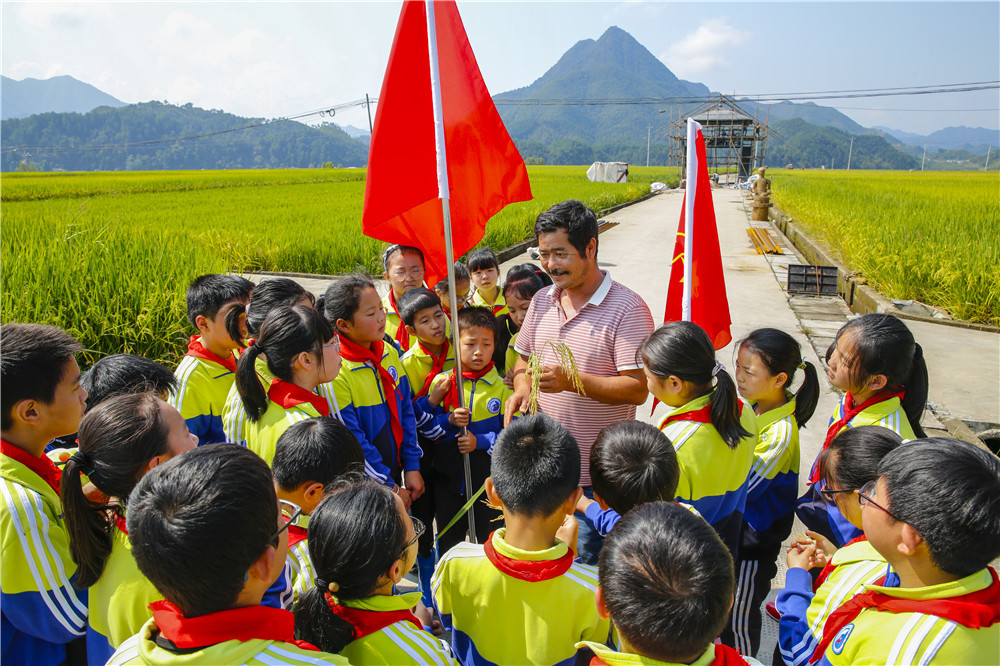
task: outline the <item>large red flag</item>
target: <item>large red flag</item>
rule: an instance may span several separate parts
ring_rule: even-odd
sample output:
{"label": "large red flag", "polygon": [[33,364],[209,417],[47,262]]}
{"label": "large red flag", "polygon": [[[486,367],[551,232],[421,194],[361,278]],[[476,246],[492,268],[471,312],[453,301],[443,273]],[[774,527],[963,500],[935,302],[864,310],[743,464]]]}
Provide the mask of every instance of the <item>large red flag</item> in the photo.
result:
{"label": "large red flag", "polygon": [[[363,216],[363,232],[373,238],[422,248],[425,256],[428,285],[447,276],[442,210],[439,197],[426,7],[424,1],[410,0],[403,4],[379,100],[370,148]],[[509,136],[484,83],[454,1],[434,3],[438,55],[454,251],[457,258],[473,247],[483,236],[487,220],[509,203],[533,198],[523,160]]]}
{"label": "large red flag", "polygon": [[[726,346],[732,339],[730,328],[731,323],[707,164],[705,143],[700,124],[689,119],[687,188],[680,218],[673,257],[664,321],[690,320],[703,328],[708,334],[716,350]],[[687,219],[690,215],[693,221],[691,239],[686,238]],[[684,287],[685,273],[690,276],[690,290],[686,293]],[[686,252],[690,252],[690,270],[685,272],[685,265],[689,258]],[[687,299],[689,311],[685,317],[685,303]]]}

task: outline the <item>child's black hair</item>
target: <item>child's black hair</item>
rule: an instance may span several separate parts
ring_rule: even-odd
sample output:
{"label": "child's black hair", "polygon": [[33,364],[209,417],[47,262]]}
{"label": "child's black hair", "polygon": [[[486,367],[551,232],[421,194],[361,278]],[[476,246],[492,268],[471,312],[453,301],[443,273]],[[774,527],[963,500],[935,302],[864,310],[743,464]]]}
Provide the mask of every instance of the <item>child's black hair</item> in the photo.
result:
{"label": "child's black hair", "polygon": [[460,332],[468,328],[483,328],[493,332],[495,342],[497,329],[497,321],[490,308],[486,307],[470,306],[459,310],[456,321]]}
{"label": "child's black hair", "polygon": [[375,284],[368,276],[360,274],[352,274],[343,277],[331,283],[327,288],[322,298],[322,311],[328,322],[336,328],[338,320],[342,319],[352,323],[355,314],[359,308],[362,294],[369,288],[375,289]]}
{"label": "child's black hair", "polygon": [[591,239],[595,239],[595,259],[598,240],[598,225],[595,213],[583,203],[577,200],[568,200],[552,206],[537,217],[534,229],[536,241],[541,234],[562,230],[566,232],[570,243],[579,253],[582,257],[586,257],[586,248]]}
{"label": "child's black hair", "polygon": [[506,298],[509,293],[523,300],[531,300],[538,291],[547,286],[552,284],[551,277],[533,264],[527,263],[513,266],[507,273],[504,284],[503,293]]}
{"label": "child's black hair", "polygon": [[500,432],[491,459],[491,474],[497,494],[507,509],[515,514],[529,517],[553,515],[580,484],[580,454],[578,445],[570,432],[556,420],[544,414],[538,414],[514,421]]}
{"label": "child's black hair", "polygon": [[81,474],[86,474],[93,485],[106,496],[118,498],[118,515],[122,515],[132,491],[151,459],[167,452],[169,431],[162,414],[162,409],[171,407],[150,393],[133,393],[112,397],[90,410],[81,421],[78,435],[79,449],[66,463],[62,473],[60,491],[73,560],[77,563],[77,584],[81,589],[90,587],[100,578],[112,549],[113,517],[102,504],[91,502],[83,493]]}
{"label": "child's black hair", "polygon": [[249,301],[245,308],[231,307],[227,312],[225,321],[227,330],[233,340],[241,340],[239,321],[240,315],[246,313],[246,328],[252,336],[257,335],[262,324],[271,310],[277,307],[297,305],[305,298],[314,304],[315,300],[314,295],[296,282],[288,278],[279,277],[262,281],[254,288]]}
{"label": "child's black hair", "polygon": [[292,382],[292,363],[301,352],[312,352],[322,364],[323,356],[322,347],[334,336],[334,330],[323,316],[312,307],[297,305],[292,307],[282,306],[273,310],[261,326],[259,338],[245,351],[241,354],[237,364],[235,384],[249,419],[256,423],[267,410],[269,403],[268,396],[257,375],[254,362],[261,354],[265,354],[268,369],[276,378]]}
{"label": "child's black hair", "polygon": [[686,321],[675,321],[662,325],[643,341],[638,351],[644,365],[653,374],[663,380],[673,375],[683,381],[692,383],[700,395],[710,393],[713,374],[715,372],[716,386],[711,399],[710,417],[712,424],[729,447],[736,449],[742,439],[751,435],[741,426],[739,400],[735,383],[725,370],[715,371],[716,363],[715,350],[706,332],[696,324]]}
{"label": "child's black hair", "polygon": [[410,252],[417,254],[420,258],[421,264],[425,263],[423,252],[418,247],[395,244],[386,248],[382,255],[382,262],[384,271],[388,273],[388,267],[392,257],[396,254]]}
{"label": "child's black hair", "polygon": [[761,328],[753,331],[740,341],[736,348],[744,348],[759,358],[772,377],[784,373],[787,377],[784,388],[790,390],[796,369],[802,368],[804,374],[803,383],[795,394],[796,405],[794,415],[798,426],[803,427],[815,411],[818,400],[820,387],[816,368],[811,362],[803,360],[799,343],[791,336],[783,331],[772,328]]}
{"label": "child's black hair", "polygon": [[160,396],[177,388],[177,378],[169,369],[158,363],[132,354],[112,354],[101,359],[82,375],[81,384],[88,394],[87,403],[88,411],[110,398],[119,395],[137,392],[147,392]]}
{"label": "child's black hair", "polygon": [[493,268],[499,272],[499,263],[496,254],[489,247],[484,247],[470,253],[467,258],[467,266],[470,272],[486,270]]}
{"label": "child's black hair", "polygon": [[275,537],[278,520],[277,500],[270,468],[262,459],[249,450],[234,444],[221,443],[189,450],[154,468],[141,479],[132,492],[126,519],[133,554],[139,569],[166,599],[179,607],[185,617],[200,616],[232,608],[244,586],[248,570],[269,546],[277,546],[281,537]]}
{"label": "child's black hair", "polygon": [[240,276],[224,274],[207,274],[197,277],[189,286],[186,293],[187,315],[191,325],[197,328],[196,320],[197,316],[204,316],[210,319],[214,318],[223,306],[234,301],[242,303],[250,299],[254,286],[252,282]]}
{"label": "child's black hair", "polygon": [[623,515],[637,505],[655,501],[674,501],[679,480],[679,466],[674,448],[664,433],[652,425],[634,420],[614,422],[600,431],[590,452],[590,471],[594,492],[616,512]]}
{"label": "child's black hair", "polygon": [[[456,261],[454,264],[455,279],[456,283],[462,280],[471,281],[471,276],[468,269],[465,264],[460,261]],[[435,292],[442,294],[449,294],[449,288],[448,279],[446,278],[436,283],[433,288]]]}
{"label": "child's black hair", "polygon": [[866,383],[868,378],[881,374],[887,377],[886,391],[906,390],[900,404],[917,439],[925,437],[920,421],[927,402],[929,381],[927,368],[922,349],[904,323],[892,314],[873,313],[860,316],[847,322],[837,333],[834,345],[848,332],[853,332],[850,357],[844,361],[848,363],[852,384],[859,385]]}
{"label": "child's black hair", "polygon": [[271,465],[275,481],[281,489],[289,491],[299,488],[303,483],[317,482],[325,486],[352,472],[363,473],[365,458],[359,442],[353,432],[336,418],[321,416],[294,423],[277,440],[274,457]]}
{"label": "child's black hair", "polygon": [[326,652],[338,653],[355,638],[354,627],[331,612],[325,598],[331,584],[335,584],[335,595],[340,600],[352,600],[370,596],[378,586],[379,581],[402,555],[407,542],[407,530],[401,517],[392,491],[385,486],[365,479],[338,483],[310,516],[308,531],[308,548],[317,584],[303,593],[294,608],[297,635]]}
{"label": "child's black hair", "polygon": [[23,400],[34,400],[48,404],[54,400],[56,388],[67,374],[69,362],[84,348],[77,340],[60,328],[39,324],[7,323],[0,326],[0,395],[0,429],[10,429],[14,423],[11,414],[14,405]]}
{"label": "child's black hair", "polygon": [[893,516],[914,528],[926,542],[933,564],[942,571],[953,576],[965,577],[983,569],[1000,555],[1000,459],[983,449],[956,439],[940,437],[910,441],[888,454],[878,466],[877,477],[883,479],[888,496],[887,509]]}
{"label": "child's black hair", "polygon": [[417,287],[408,290],[401,295],[397,301],[398,313],[404,325],[413,327],[417,314],[421,311],[430,308],[441,308],[441,300],[434,292],[425,287]]}
{"label": "child's black hair", "polygon": [[860,426],[844,430],[835,437],[828,448],[821,453],[819,460],[820,475],[830,489],[851,491],[859,489],[876,478],[876,471],[881,460],[890,452],[902,444],[902,439],[896,432],[880,426]]}
{"label": "child's black hair", "polygon": [[605,540],[599,560],[599,580],[610,618],[623,639],[640,654],[660,661],[688,663],[700,656],[720,633],[728,619],[735,586],[733,563],[729,551],[709,524],[680,505],[670,502],[652,502],[638,506],[621,519]]}

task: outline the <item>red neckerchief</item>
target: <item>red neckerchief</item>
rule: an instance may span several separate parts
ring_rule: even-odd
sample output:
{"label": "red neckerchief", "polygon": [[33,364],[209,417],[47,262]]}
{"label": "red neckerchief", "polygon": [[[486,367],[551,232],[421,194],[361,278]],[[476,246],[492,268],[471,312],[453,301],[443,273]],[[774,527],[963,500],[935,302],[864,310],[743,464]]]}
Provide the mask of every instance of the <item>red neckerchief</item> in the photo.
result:
{"label": "red neckerchief", "polygon": [[126,520],[124,516],[116,512],[114,517],[114,521],[116,526],[121,532],[127,536],[128,532]]}
{"label": "red neckerchief", "polygon": [[320,396],[297,385],[275,377],[271,382],[267,395],[270,400],[286,410],[300,404],[307,403],[312,404],[321,415],[330,416],[330,408],[328,402]]}
{"label": "red neckerchief", "polygon": [[[814,592],[825,582],[828,577],[838,565],[834,565],[831,560],[825,565],[816,579],[813,585]],[[861,542],[867,541],[867,537],[863,534],[846,543],[842,548]],[[881,585],[884,581],[884,576],[880,581],[878,581],[874,584]]]}
{"label": "red neckerchief", "polygon": [[370,348],[363,347],[351,340],[345,335],[341,335],[341,357],[352,362],[370,363],[377,372],[390,413],[391,419],[391,428],[396,449],[401,446],[403,439],[403,432],[398,411],[398,401],[395,381],[381,363],[385,343],[381,340],[372,342]]}
{"label": "red neckerchief", "polygon": [[149,604],[149,608],[162,637],[168,640],[180,649],[194,649],[212,646],[229,640],[246,641],[257,639],[294,644],[301,648],[318,651],[316,647],[307,642],[294,639],[294,617],[290,611],[257,605],[230,609],[192,618],[184,617],[180,609],[169,601],[161,600]]}
{"label": "red neckerchief", "polygon": [[328,607],[335,615],[353,626],[354,632],[354,641],[377,632],[390,625],[400,621],[410,621],[420,630],[424,629],[410,609],[402,609],[394,611],[377,611],[347,607],[336,603],[331,593],[327,592],[324,596]]}
{"label": "red neckerchief", "polygon": [[[746,666],[747,663],[742,655],[734,649],[728,646],[721,644],[713,644],[714,652],[714,658],[710,666]],[[589,661],[589,666],[610,666],[596,655]]]}
{"label": "red neckerchief", "polygon": [[231,372],[235,373],[237,367],[235,358],[231,353],[228,359],[224,359],[218,356],[206,348],[200,340],[198,335],[191,336],[186,355],[193,357],[211,361],[225,368]]}
{"label": "red neckerchief", "polygon": [[432,366],[429,373],[426,378],[423,386],[415,397],[420,397],[428,394],[431,385],[436,375],[442,371],[443,367],[446,362],[449,349],[449,341],[446,339],[443,344],[442,350],[440,356],[436,356],[426,349],[422,343],[418,340],[418,345],[420,349],[430,356],[432,360]]}
{"label": "red neckerchief", "polygon": [[45,455],[38,457],[33,456],[23,449],[5,440],[0,440],[0,453],[22,464],[41,478],[58,494],[61,477],[61,470]]}
{"label": "red neckerchief", "polygon": [[498,313],[507,305],[496,305],[492,306],[492,311],[494,315],[494,316],[498,316]]}
{"label": "red neckerchief", "polygon": [[[711,424],[711,402],[705,406],[699,409],[687,412],[676,414],[669,416],[662,422],[661,427],[666,425],[671,422],[684,420],[689,421],[693,421],[707,424]],[[743,408],[743,401],[738,401],[738,412],[741,416]]]}
{"label": "red neckerchief", "polygon": [[307,529],[296,525],[290,525],[288,528],[289,537],[288,542],[288,548],[289,548],[303,541],[307,538]]}
{"label": "red neckerchief", "polygon": [[410,346],[409,334],[401,318],[394,294],[391,288],[388,295],[388,299],[393,311],[399,318],[399,324],[396,330],[394,338],[400,345],[403,351],[407,351]]}
{"label": "red neckerchief", "polygon": [[874,608],[880,611],[895,613],[913,612],[937,616],[973,629],[988,627],[1000,622],[1000,580],[992,567],[987,567],[992,577],[991,585],[983,590],[951,598],[918,600],[897,598],[875,591],[870,591],[858,594],[841,606],[829,616],[823,630],[823,638],[810,659],[810,663],[818,661],[825,653],[828,646],[845,626],[851,623],[865,608]]}
{"label": "red neckerchief", "polygon": [[488,560],[501,572],[517,579],[532,582],[537,582],[552,579],[562,575],[571,567],[575,556],[571,548],[566,553],[558,559],[537,561],[519,560],[508,557],[496,551],[492,543],[493,533],[489,537],[484,544],[484,552]]}
{"label": "red neckerchief", "polygon": [[[897,392],[876,394],[858,405],[854,406],[854,398],[849,391],[845,396],[843,406],[843,416],[829,426],[828,431],[822,448],[823,452],[829,447],[831,442],[842,429],[862,411],[875,404],[897,397],[902,400],[904,392]],[[819,481],[818,457],[810,473],[809,484],[814,484]]]}
{"label": "red neckerchief", "polygon": [[[482,378],[492,370],[494,369],[494,362],[490,361],[481,371],[462,371],[462,385],[466,379],[474,382]],[[459,403],[458,391],[460,382],[456,381],[452,381],[452,386],[443,402],[445,407],[450,410],[456,408]],[[469,404],[465,407],[471,407]]]}

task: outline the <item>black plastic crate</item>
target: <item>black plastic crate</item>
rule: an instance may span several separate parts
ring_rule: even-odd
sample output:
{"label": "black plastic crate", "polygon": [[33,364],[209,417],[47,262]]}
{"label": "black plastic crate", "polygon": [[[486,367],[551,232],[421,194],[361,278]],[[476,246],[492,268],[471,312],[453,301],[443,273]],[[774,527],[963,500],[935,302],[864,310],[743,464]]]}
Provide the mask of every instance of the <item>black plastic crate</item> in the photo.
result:
{"label": "black plastic crate", "polygon": [[794,264],[789,264],[787,274],[787,289],[790,294],[802,295],[837,296],[838,292],[837,280],[838,270],[836,266],[818,266]]}

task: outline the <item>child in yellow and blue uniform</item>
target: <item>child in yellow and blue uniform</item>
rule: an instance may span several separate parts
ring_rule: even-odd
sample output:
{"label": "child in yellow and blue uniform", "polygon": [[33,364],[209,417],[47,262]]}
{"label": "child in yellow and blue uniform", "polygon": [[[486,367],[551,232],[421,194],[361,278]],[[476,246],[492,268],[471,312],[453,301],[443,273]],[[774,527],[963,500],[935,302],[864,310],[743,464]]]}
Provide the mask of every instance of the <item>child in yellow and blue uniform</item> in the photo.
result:
{"label": "child in yellow and blue uniform", "polygon": [[363,453],[353,433],[340,421],[332,417],[320,416],[299,422],[291,426],[278,439],[272,464],[276,492],[279,500],[293,505],[301,510],[301,514],[289,528],[289,546],[285,570],[282,575],[288,582],[281,587],[293,590],[287,608],[312,586],[315,574],[308,550],[307,530],[310,517],[325,495],[325,489],[346,474],[362,472],[364,464]]}
{"label": "child in yellow and blue uniform", "polygon": [[365,471],[369,476],[401,493],[407,506],[423,492],[423,480],[419,469],[422,452],[417,441],[417,432],[410,387],[395,347],[383,341],[386,317],[373,282],[365,276],[354,275],[344,277],[329,286],[323,298],[324,315],[339,332],[343,367],[332,384],[343,421],[356,436],[365,454]]}
{"label": "child in yellow and blue uniform", "polygon": [[164,595],[165,599],[151,604],[152,617],[139,632],[122,644],[108,662],[115,666],[130,664],[229,664],[268,665],[333,663],[347,664],[343,657],[318,651],[314,645],[295,639],[294,617],[290,611],[260,605],[261,597],[284,565],[288,523],[279,510],[270,469],[257,455],[232,443],[194,449],[152,469],[140,480],[133,493],[126,519],[133,545],[132,552],[139,569]]}
{"label": "child in yellow and blue uniform", "polygon": [[[339,343],[333,329],[320,313],[311,307],[298,305],[293,307],[283,306],[273,309],[261,326],[260,335],[241,356],[238,365],[236,384],[248,421],[244,425],[246,446],[270,464],[278,438],[293,424],[309,418],[331,415],[328,401],[317,393],[317,387],[332,380],[340,371]],[[262,354],[266,357],[267,368],[274,377],[265,393],[255,365]]]}
{"label": "child in yellow and blue uniform", "polygon": [[72,655],[81,654],[88,613],[87,591],[76,588],[76,566],[72,557],[59,494],[60,471],[43,452],[52,439],[77,432],[88,394],[80,385],[80,370],[74,356],[83,347],[69,335],[54,327],[31,324],[9,323],[0,326],[0,489],[0,548],[4,556],[0,570],[0,645],[4,663],[57,664],[67,660],[69,643]]}
{"label": "child in yellow and blue uniform", "polygon": [[411,246],[391,245],[384,252],[382,256],[384,270],[383,277],[389,284],[390,289],[381,302],[386,315],[384,334],[402,356],[412,345],[409,334],[401,317],[398,304],[399,300],[406,291],[423,286],[425,271],[424,257],[420,249]]}
{"label": "child in yellow and blue uniform", "polygon": [[726,548],[717,535],[701,518],[672,502],[656,501],[640,505],[628,513],[618,524],[603,544],[596,601],[599,616],[611,619],[618,633],[619,651],[612,650],[602,641],[579,642],[575,664],[606,665],[624,664],[722,666],[750,664],[760,666],[756,660],[742,656],[732,648],[713,642],[726,621],[734,588],[734,574]]}
{"label": "child in yellow and blue uniform", "polygon": [[[816,532],[808,532],[808,536],[795,538],[787,554],[788,568],[785,587],[777,596],[776,607],[780,614],[778,647],[781,661],[790,666],[806,666],[823,636],[824,626],[832,612],[856,594],[863,592],[865,584],[898,585],[898,576],[890,572],[886,561],[863,535],[838,549]],[[861,505],[856,491],[875,479],[876,469],[882,458],[902,444],[901,438],[894,432],[878,426],[863,426],[842,431],[820,457],[823,499],[840,507],[842,515],[855,526],[862,527]],[[809,568],[824,567],[814,582]]]}
{"label": "child in yellow and blue uniform", "polygon": [[[89,590],[89,615],[87,637],[88,663],[105,664],[119,645],[139,631],[151,616],[148,605],[164,597],[138,569],[134,559],[125,517],[129,497],[139,479],[150,469],[196,446],[198,442],[177,410],[149,393],[132,393],[109,398],[88,412],[80,424],[79,449],[67,462],[63,471],[62,494],[71,551],[78,565],[77,586]],[[111,500],[116,508],[98,512],[83,492],[84,474],[98,491]]]}
{"label": "child in yellow and blue uniform", "polygon": [[231,310],[243,311],[254,286],[248,279],[232,275],[207,274],[196,278],[189,287],[186,294],[188,320],[200,333],[191,337],[187,352],[175,372],[178,383],[176,390],[171,393],[169,401],[187,421],[189,429],[205,444],[226,441],[222,423],[222,414],[227,396],[234,383],[236,368],[235,350],[242,348],[242,336],[233,337],[227,326]]}
{"label": "child in yellow and blue uniform", "polygon": [[497,283],[499,278],[499,262],[494,252],[489,248],[480,248],[469,255],[467,264],[472,283],[475,288],[470,301],[470,305],[480,307],[486,307],[498,318],[508,313],[504,294]]}
{"label": "child in yellow and blue uniform", "polygon": [[551,284],[551,280],[546,273],[533,264],[528,263],[514,266],[507,272],[502,293],[508,312],[497,317],[498,340],[493,359],[499,372],[507,385],[513,387],[513,369],[520,356],[514,348],[520,326],[522,325],[531,301],[535,294],[545,286]]}
{"label": "child in yellow and blue uniform", "polygon": [[[829,379],[833,386],[846,392],[831,419],[823,448],[827,447],[836,435],[846,428],[868,425],[878,425],[895,431],[905,440],[925,436],[920,424],[928,393],[928,374],[921,347],[902,321],[892,315],[875,313],[861,316],[850,321],[841,328],[828,352]],[[796,514],[807,527],[826,536],[836,545],[841,545],[860,535],[860,531],[843,518],[837,509],[823,501],[818,492],[818,465],[814,462],[809,478],[809,489],[796,503]]]}
{"label": "child in yellow and blue uniform", "polygon": [[496,530],[484,545],[459,544],[442,557],[433,579],[434,597],[443,624],[452,630],[452,647],[458,659],[465,666],[492,664],[572,664],[576,642],[608,640],[609,620],[599,617],[593,600],[598,581],[595,567],[574,562],[574,553],[560,536],[574,542],[576,533],[559,530],[568,515],[572,515],[581,493],[579,448],[571,434],[552,418],[540,413],[511,423],[498,437],[492,455],[491,477],[485,482],[488,501],[502,508],[507,527]]}
{"label": "child in yellow and blue uniform", "polygon": [[305,591],[295,609],[296,624],[302,638],[329,652],[338,652],[352,663],[361,665],[432,664],[446,666],[455,662],[447,645],[423,629],[411,611],[419,599],[419,593],[393,595],[394,587],[413,566],[417,551],[416,542],[424,528],[421,522],[408,516],[401,499],[384,486],[369,479],[339,482],[313,513],[309,527],[309,549],[316,571],[315,584]]}
{"label": "child in yellow and blue uniform", "polygon": [[[458,392],[454,370],[440,374],[432,385],[436,389],[448,387],[448,391],[439,408],[435,403],[438,395],[431,395],[431,404],[438,408],[437,421],[446,433],[435,446],[434,467],[438,484],[435,517],[439,525],[446,525],[467,500],[463,455],[468,453],[471,472],[472,492],[476,492],[490,474],[490,457],[498,435],[503,427],[503,408],[512,391],[500,378],[491,359],[496,337],[496,319],[487,308],[471,306],[460,311],[457,320],[462,370],[463,407],[458,407]],[[500,514],[478,501],[473,508],[477,543],[483,543],[497,526]],[[461,540],[469,527],[463,518],[445,534],[439,537],[438,548],[440,553],[444,553]]]}
{"label": "child in yellow and blue uniform", "polygon": [[658,425],[673,444],[681,468],[676,500],[692,505],[716,530],[735,558],[738,554],[740,534],[746,505],[747,487],[758,433],[754,411],[738,398],[735,384],[716,358],[709,336],[696,324],[681,321],[668,323],[655,330],[640,347],[649,388],[655,397],[673,409]]}
{"label": "child in yellow and blue uniform", "polygon": [[887,455],[878,465],[876,480],[860,490],[863,529],[873,547],[883,556],[900,579],[897,587],[870,585],[834,612],[824,627],[823,638],[812,657],[821,664],[1000,664],[1000,580],[990,564],[1000,553],[1000,513],[986,508],[1000,506],[1000,460],[989,452],[962,441],[936,437],[905,443]]}
{"label": "child in yellow and blue uniform", "polygon": [[[748,481],[748,492],[739,553],[736,560],[737,586],[731,621],[723,635],[723,642],[734,645],[742,654],[755,655],[760,645],[761,606],[771,587],[771,581],[777,573],[776,560],[792,529],[795,500],[798,496],[799,432],[814,412],[819,393],[819,383],[814,365],[802,360],[800,344],[785,332],[771,328],[761,328],[753,331],[737,344],[736,380],[740,395],[753,406],[760,432]],[[804,376],[801,387],[794,396],[789,389],[801,368]]]}
{"label": "child in yellow and blue uniform", "polygon": [[[467,306],[471,297],[470,288],[471,278],[467,267],[460,261],[455,261],[454,266],[454,273],[456,289],[456,308],[459,310]],[[454,317],[451,310],[449,283],[447,277],[433,285],[433,291],[439,299],[442,309],[449,321]]]}

